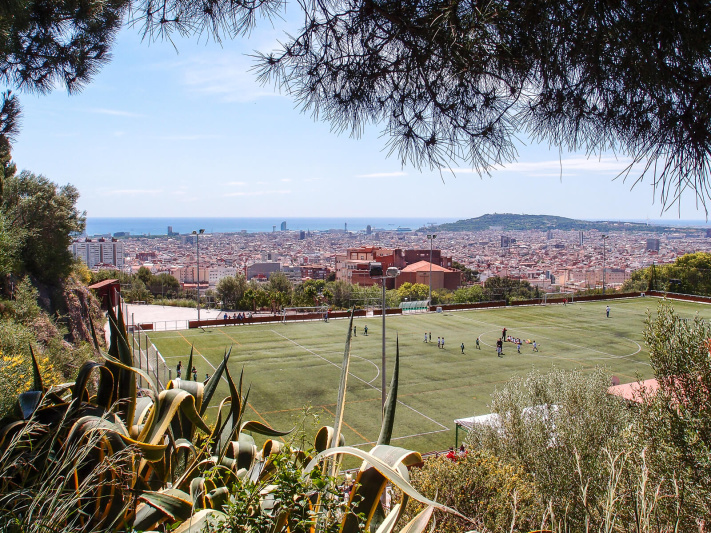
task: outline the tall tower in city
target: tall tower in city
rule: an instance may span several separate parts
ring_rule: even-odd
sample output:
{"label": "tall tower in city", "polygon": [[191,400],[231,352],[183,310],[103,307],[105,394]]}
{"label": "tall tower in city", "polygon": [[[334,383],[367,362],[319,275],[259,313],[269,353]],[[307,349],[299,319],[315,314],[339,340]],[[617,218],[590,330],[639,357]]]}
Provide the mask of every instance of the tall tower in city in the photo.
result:
{"label": "tall tower in city", "polygon": [[585,232],[581,231],[579,233],[579,245],[582,246],[584,245],[584,233]]}
{"label": "tall tower in city", "polygon": [[367,225],[366,228],[366,235],[370,235],[372,234],[372,230],[371,225]]}
{"label": "tall tower in city", "polygon": [[281,224],[281,231],[286,231],[287,229],[287,222],[285,221],[284,220]]}

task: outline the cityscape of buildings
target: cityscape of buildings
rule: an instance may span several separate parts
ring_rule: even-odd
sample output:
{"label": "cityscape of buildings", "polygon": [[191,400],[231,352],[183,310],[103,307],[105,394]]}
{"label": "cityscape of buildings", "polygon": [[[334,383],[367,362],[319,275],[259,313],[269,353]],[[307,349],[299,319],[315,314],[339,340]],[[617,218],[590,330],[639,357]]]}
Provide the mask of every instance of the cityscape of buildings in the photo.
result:
{"label": "cityscape of buildings", "polygon": [[699,251],[711,252],[711,231],[703,230],[661,234],[641,231],[616,232],[547,230],[505,231],[497,227],[477,232],[438,232],[368,229],[361,232],[350,232],[346,229],[316,232],[288,231],[286,220],[279,231],[257,233],[175,234],[169,226],[167,236],[98,236],[76,239],[69,248],[75,256],[82,259],[90,269],[118,269],[130,273],[146,266],[153,274],[167,273],[176,278],[184,288],[214,288],[221,279],[241,273],[249,280],[266,281],[273,272],[283,272],[292,281],[333,278],[364,286],[376,283],[369,275],[368,264],[375,261],[382,263],[384,269],[393,266],[401,270],[398,278],[388,281],[388,288],[396,288],[405,283],[432,283],[432,289],[455,289],[461,285],[461,272],[453,267],[455,261],[467,268],[478,271],[481,283],[494,276],[524,280],[546,292],[585,290],[601,286],[604,280],[609,288],[620,287],[635,270],[655,264],[672,263],[678,256]]}

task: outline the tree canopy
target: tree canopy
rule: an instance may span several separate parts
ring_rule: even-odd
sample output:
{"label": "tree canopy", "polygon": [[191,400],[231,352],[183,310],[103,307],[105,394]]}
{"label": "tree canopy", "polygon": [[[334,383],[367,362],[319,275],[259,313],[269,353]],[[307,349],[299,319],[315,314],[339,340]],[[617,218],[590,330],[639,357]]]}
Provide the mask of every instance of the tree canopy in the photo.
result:
{"label": "tree canopy", "polygon": [[[711,12],[705,4],[663,0],[575,1],[505,0],[303,0],[303,27],[275,50],[257,55],[262,82],[278,84],[303,107],[338,130],[359,134],[367,123],[382,124],[390,152],[417,167],[443,168],[463,161],[481,173],[516,157],[516,136],[522,133],[535,140],[592,154],[612,150],[631,157],[638,167],[628,169],[635,178],[650,177],[664,202],[674,202],[686,188],[706,200],[711,138],[711,32]],[[108,58],[113,39],[122,24],[134,25],[148,40],[169,39],[174,33],[220,39],[244,35],[261,15],[270,17],[284,5],[283,0],[13,0],[0,6],[0,32],[6,36],[0,48],[0,82],[11,88],[46,92],[60,82],[71,92],[79,89]]]}
{"label": "tree canopy", "polygon": [[24,171],[18,175],[10,177],[5,182],[0,214],[12,228],[22,231],[21,244],[16,241],[14,248],[14,254],[19,262],[16,272],[31,275],[36,279],[50,284],[64,277],[70,272],[74,259],[68,248],[71,243],[72,233],[83,231],[85,224],[85,214],[77,210],[76,205],[79,195],[77,189],[70,185],[58,186],[43,176]]}

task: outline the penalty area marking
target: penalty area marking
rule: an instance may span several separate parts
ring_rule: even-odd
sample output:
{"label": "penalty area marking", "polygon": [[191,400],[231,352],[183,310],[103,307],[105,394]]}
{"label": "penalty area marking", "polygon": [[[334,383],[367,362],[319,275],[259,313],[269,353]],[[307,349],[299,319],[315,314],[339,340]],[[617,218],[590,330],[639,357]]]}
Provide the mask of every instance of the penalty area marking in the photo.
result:
{"label": "penalty area marking", "polygon": [[[637,350],[628,354],[621,354],[623,355],[614,354],[568,342],[554,338],[538,335],[538,337],[554,342],[574,347],[583,350],[597,353],[606,357],[596,357],[596,359],[624,359],[629,358],[639,353],[642,349],[640,344],[632,339],[625,337],[620,337],[638,346]],[[560,329],[562,326],[550,325],[544,325],[540,326],[519,326],[515,329],[524,331],[529,330],[548,329],[553,328]],[[483,332],[478,336],[480,343],[490,347],[494,346],[482,340],[482,336],[492,332],[498,332],[498,326],[497,329],[488,330]],[[467,320],[488,325],[493,324],[482,321],[471,319],[467,317],[462,317]],[[649,365],[645,362],[635,361],[635,363]]]}
{"label": "penalty area marking", "polygon": [[[341,370],[341,365],[334,363],[321,355],[280,333],[274,330],[270,330],[275,334],[292,343],[298,347],[333,366]],[[409,409],[424,418],[442,428],[440,431],[449,431],[448,427],[435,420],[398,399],[397,403]],[[361,382],[367,386],[382,393],[381,389],[371,383],[364,380],[364,379],[349,371],[349,375],[353,376],[353,378]]]}

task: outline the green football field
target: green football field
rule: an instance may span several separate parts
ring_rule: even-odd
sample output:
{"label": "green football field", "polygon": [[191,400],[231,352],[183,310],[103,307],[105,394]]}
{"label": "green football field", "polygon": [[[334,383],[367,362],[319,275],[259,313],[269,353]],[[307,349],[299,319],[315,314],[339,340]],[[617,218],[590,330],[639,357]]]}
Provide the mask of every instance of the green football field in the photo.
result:
{"label": "green football field", "polygon": [[[534,367],[542,371],[554,367],[587,371],[602,365],[622,383],[652,377],[642,336],[647,310],[655,310],[659,300],[655,298],[610,301],[610,319],[605,317],[605,302],[596,302],[423,314],[387,317],[388,384],[394,360],[396,338],[399,338],[401,360],[400,383],[393,445],[424,452],[445,449],[455,443],[454,419],[489,413],[490,394],[514,375],[523,375]],[[300,424],[307,404],[319,415],[319,425],[333,425],[348,320],[280,323],[150,333],[150,338],[174,372],[179,359],[185,367],[192,344],[200,380],[219,364],[226,348],[232,347],[229,368],[235,380],[244,366],[245,384],[251,386],[247,419],[261,420],[278,429],[289,429]],[[377,439],[380,423],[381,317],[354,319],[357,334],[352,343],[344,433],[348,445],[367,445]],[[495,344],[505,326],[510,335],[537,342],[540,352],[534,353],[531,344],[523,344],[520,356],[512,343],[505,343],[503,359],[496,356]],[[674,302],[674,308],[681,316],[711,318],[711,306],[684,302]],[[437,349],[436,337],[445,336],[445,349]],[[225,382],[216,397],[221,398],[229,394]],[[423,342],[425,332],[432,335],[433,343]],[[477,336],[482,349],[474,349]],[[362,333],[367,324],[368,337]]]}

